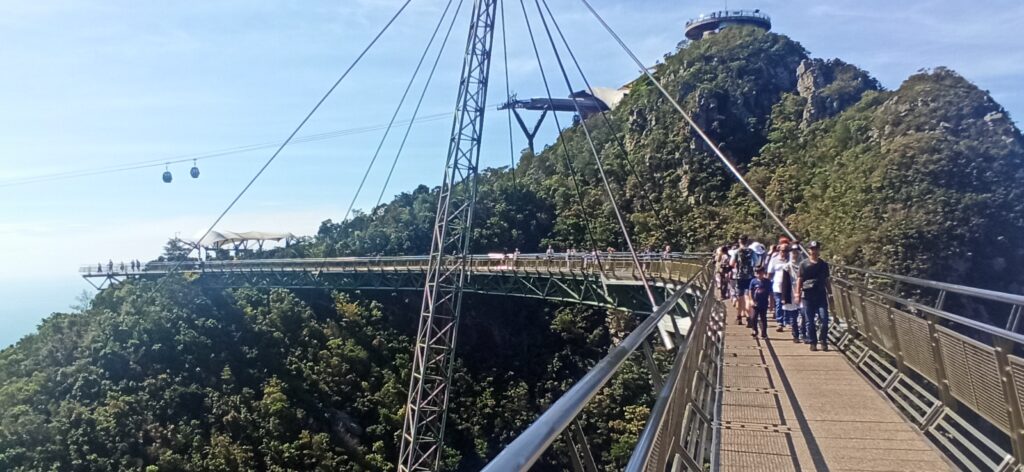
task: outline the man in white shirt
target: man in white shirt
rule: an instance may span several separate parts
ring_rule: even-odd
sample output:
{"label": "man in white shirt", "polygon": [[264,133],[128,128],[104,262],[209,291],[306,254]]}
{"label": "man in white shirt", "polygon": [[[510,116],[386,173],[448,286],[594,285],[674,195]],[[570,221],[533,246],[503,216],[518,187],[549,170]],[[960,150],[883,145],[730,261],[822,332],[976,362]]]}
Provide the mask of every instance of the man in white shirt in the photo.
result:
{"label": "man in white shirt", "polygon": [[782,332],[787,325],[795,327],[795,316],[790,315],[798,309],[798,305],[794,304],[793,288],[794,272],[796,266],[789,247],[785,244],[780,244],[779,249],[769,262],[767,270],[773,282],[773,288],[775,311],[775,317],[778,324],[777,332]]}

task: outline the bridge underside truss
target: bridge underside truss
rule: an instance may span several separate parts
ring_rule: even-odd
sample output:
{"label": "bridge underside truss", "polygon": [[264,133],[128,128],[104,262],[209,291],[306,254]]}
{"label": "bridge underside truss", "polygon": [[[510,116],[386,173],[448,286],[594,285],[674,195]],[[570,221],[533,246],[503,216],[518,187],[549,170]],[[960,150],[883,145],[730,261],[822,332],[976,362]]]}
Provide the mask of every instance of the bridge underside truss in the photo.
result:
{"label": "bridge underside truss", "polygon": [[[580,304],[592,306],[641,312],[649,311],[650,305],[641,285],[636,281],[605,280],[598,274],[579,273],[569,276],[538,273],[524,273],[511,271],[468,275],[463,290],[473,293],[542,299],[554,302]],[[345,273],[305,271],[215,271],[191,273],[197,283],[210,288],[264,288],[313,289],[347,291],[421,291],[425,276],[423,271],[383,270]],[[654,283],[662,292],[675,286],[674,282],[666,280]],[[154,277],[158,274],[140,274],[128,277]]]}

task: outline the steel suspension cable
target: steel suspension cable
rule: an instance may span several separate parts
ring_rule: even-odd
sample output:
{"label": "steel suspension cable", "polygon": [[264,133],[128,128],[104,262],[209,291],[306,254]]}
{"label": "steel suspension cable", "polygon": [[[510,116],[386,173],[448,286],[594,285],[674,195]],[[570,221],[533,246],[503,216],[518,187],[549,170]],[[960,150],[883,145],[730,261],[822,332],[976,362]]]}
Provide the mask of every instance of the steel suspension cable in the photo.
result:
{"label": "steel suspension cable", "polygon": [[[577,173],[571,161],[571,157],[568,150],[562,127],[556,113],[552,113],[557,129],[565,163],[570,175],[576,195],[579,208],[591,246],[591,251],[597,255],[596,260],[598,266],[602,268],[600,255],[589,216],[587,215],[585,202]],[[553,101],[553,97],[532,29],[525,4],[523,0],[519,0],[531,42],[534,53],[549,102]]]}
{"label": "steel suspension cable", "polygon": [[[506,100],[511,100],[511,95],[508,62],[507,30],[505,16],[504,1],[499,2],[502,38],[505,86],[506,92]],[[512,118],[512,108],[508,107],[507,114],[511,173],[513,189],[517,191],[515,149],[514,144],[514,137]]]}
{"label": "steel suspension cable", "polygon": [[[597,149],[585,120],[582,119],[582,112],[577,101],[572,100],[577,113],[581,118],[580,123],[589,146],[591,150],[605,190],[634,265],[641,276],[644,288],[653,309],[657,306],[656,299],[646,276],[646,272],[637,255],[630,236],[629,231],[618,205],[600,158],[600,154]],[[553,37],[547,23],[544,13],[538,0],[534,0],[539,15],[552,48],[555,57],[570,95],[573,93],[573,87]]]}
{"label": "steel suspension cable", "polygon": [[[231,210],[287,146],[330,96],[380,39],[408,7],[412,0],[406,0],[394,14],[340,76],[324,94],[257,172],[197,240],[197,244],[202,242]],[[153,291],[158,291],[168,276],[176,272],[187,258],[183,258],[174,265],[160,281]]]}
{"label": "steel suspension cable", "polygon": [[797,238],[757,192],[749,184],[732,161],[723,153],[719,147],[692,118],[681,106],[678,102],[663,86],[603,18],[591,5],[588,0],[580,0],[584,5],[636,64],[662,94],[684,118],[691,127],[714,152],[723,163],[782,230],[793,240],[799,240]]}
{"label": "steel suspension cable", "polygon": [[[342,220],[342,222],[347,220],[359,197],[368,177],[372,170],[379,156],[395,122],[403,107],[406,99],[416,80],[427,56],[443,25],[452,4],[453,0],[448,1],[421,55],[415,68],[391,117],[388,126],[382,136],[372,157],[369,162],[365,171]],[[460,8],[463,2],[460,0],[459,4]],[[457,17],[457,11],[453,17]]]}
{"label": "steel suspension cable", "polygon": [[[415,121],[417,117],[447,45],[454,27],[461,11],[464,1],[460,0],[456,7],[455,12],[452,18],[431,69],[425,82],[424,86],[405,131],[401,142],[389,169],[387,176],[374,206],[374,208],[380,205],[382,201],[395,169],[398,161],[403,152]],[[444,116],[450,116],[447,112]]]}
{"label": "steel suspension cable", "polygon": [[[668,226],[662,216],[663,212],[656,203],[644,184],[644,180],[639,174],[625,146],[624,141],[608,116],[611,112],[602,110],[600,115],[619,149],[623,154],[628,168],[641,187],[641,196],[644,198],[662,229],[667,230]],[[588,90],[593,92],[593,88],[570,45],[562,31],[546,0],[541,1],[550,19],[564,46]]]}

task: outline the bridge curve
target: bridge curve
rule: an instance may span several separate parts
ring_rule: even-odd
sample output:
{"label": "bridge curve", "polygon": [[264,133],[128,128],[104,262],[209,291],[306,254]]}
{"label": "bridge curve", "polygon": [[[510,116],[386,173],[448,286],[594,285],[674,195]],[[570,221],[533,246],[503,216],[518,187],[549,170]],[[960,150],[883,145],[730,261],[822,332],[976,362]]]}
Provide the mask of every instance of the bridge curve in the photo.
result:
{"label": "bridge curve", "polygon": [[[1024,319],[1024,296],[984,290],[849,267],[836,267],[831,302],[830,352],[811,352],[802,344],[793,344],[790,332],[775,333],[766,340],[753,339],[745,327],[727,323],[736,313],[715,297],[712,267],[705,254],[674,254],[669,257],[643,257],[644,273],[663,299],[653,311],[641,288],[643,277],[627,257],[605,257],[600,264],[580,258],[523,255],[514,260],[477,256],[470,257],[468,292],[537,298],[653,313],[488,466],[487,470],[526,470],[560,434],[579,455],[573,462],[583,464],[588,453],[582,430],[568,431],[576,416],[631,354],[650,341],[650,335],[659,330],[668,350],[679,344],[671,370],[664,376],[650,363],[659,397],[626,470],[845,470],[1022,470],[1024,460],[1024,335],[1018,334]],[[429,257],[392,257],[149,263],[139,270],[102,270],[94,265],[81,268],[83,278],[111,283],[133,278],[158,278],[177,271],[211,287],[268,287],[356,290],[422,290]],[[665,316],[680,307],[687,317]],[[672,324],[684,319],[683,329],[674,332]],[[988,323],[978,320],[978,313],[987,313]]]}
{"label": "bridge curve", "polygon": [[[83,266],[78,270],[85,279],[99,279],[98,288],[127,279],[149,279],[162,277],[173,272],[193,277],[208,286],[222,288],[256,287],[302,289],[422,291],[430,259],[426,256],[304,258],[300,259],[262,259],[219,261],[149,262],[136,271],[121,266]],[[643,288],[643,277],[628,256],[620,255],[603,255],[599,261],[581,256],[526,254],[511,260],[475,254],[466,262],[470,275],[464,290],[474,293],[533,298],[650,313],[652,308]],[[642,257],[646,277],[662,299],[699,272],[707,257],[703,254],[672,254],[667,256],[655,255]]]}

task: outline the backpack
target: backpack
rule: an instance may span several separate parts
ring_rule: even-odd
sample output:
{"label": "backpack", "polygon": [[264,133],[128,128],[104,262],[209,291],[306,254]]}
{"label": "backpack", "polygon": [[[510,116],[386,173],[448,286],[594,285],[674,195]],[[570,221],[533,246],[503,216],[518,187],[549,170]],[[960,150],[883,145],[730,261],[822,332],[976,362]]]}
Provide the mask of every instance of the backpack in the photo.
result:
{"label": "backpack", "polygon": [[751,279],[754,277],[753,252],[750,248],[740,248],[736,254],[736,278],[741,280],[744,279]]}

